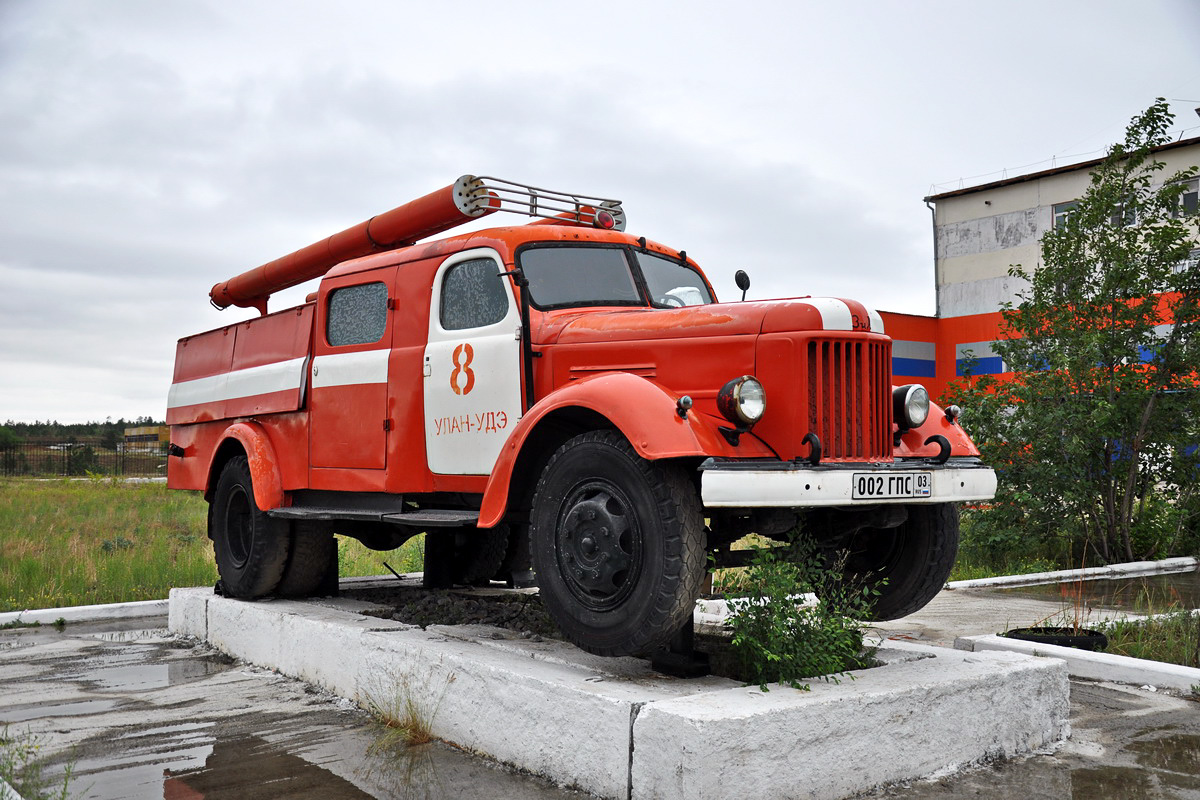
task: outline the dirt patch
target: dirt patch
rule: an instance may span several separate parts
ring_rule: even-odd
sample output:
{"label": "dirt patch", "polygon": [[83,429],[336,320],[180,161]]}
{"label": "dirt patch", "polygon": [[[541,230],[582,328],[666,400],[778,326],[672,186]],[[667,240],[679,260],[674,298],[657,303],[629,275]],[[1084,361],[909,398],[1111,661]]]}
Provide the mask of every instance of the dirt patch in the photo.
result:
{"label": "dirt patch", "polygon": [[373,615],[423,627],[431,625],[487,625],[514,631],[531,636],[560,639],[561,635],[537,594],[448,590],[433,590],[416,587],[374,588],[343,590],[342,596],[375,604],[386,608]]}
{"label": "dirt patch", "polygon": [[[517,632],[523,637],[538,641],[544,639],[565,640],[536,593],[518,593],[496,589],[489,590],[469,589],[433,590],[410,586],[343,589],[341,596],[381,606],[380,611],[366,612],[370,615],[425,627],[432,625],[486,625]],[[745,682],[730,644],[730,635],[712,626],[705,626],[695,632],[695,649],[708,655],[712,674]]]}

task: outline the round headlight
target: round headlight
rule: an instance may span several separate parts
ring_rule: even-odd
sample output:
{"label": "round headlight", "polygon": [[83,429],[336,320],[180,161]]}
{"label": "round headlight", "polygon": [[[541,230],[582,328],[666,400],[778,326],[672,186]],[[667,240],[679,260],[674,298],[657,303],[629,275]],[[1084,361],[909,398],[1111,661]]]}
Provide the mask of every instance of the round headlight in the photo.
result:
{"label": "round headlight", "polygon": [[910,429],[917,428],[925,422],[928,416],[930,404],[929,396],[927,391],[921,384],[912,384],[893,388],[894,417],[897,423],[902,429]]}
{"label": "round headlight", "polygon": [[717,397],[718,410],[731,422],[740,426],[751,426],[761,419],[765,411],[765,392],[761,383],[752,376],[741,376],[726,383],[720,390]]}

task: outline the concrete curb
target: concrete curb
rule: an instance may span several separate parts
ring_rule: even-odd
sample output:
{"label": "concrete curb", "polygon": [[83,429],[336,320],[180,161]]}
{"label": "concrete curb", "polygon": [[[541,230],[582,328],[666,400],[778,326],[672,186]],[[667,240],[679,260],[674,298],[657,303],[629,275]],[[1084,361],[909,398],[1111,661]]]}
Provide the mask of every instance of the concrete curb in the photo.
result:
{"label": "concrete curb", "polygon": [[460,746],[606,798],[794,797],[799,786],[806,797],[834,800],[886,783],[907,780],[989,758],[1027,753],[1068,736],[1069,683],[1063,663],[1008,653],[973,653],[887,641],[878,653],[885,666],[861,671],[837,684],[814,681],[810,693],[775,685],[768,694],[720,677],[680,680],[654,673],[645,659],[593,657],[564,642],[523,640],[511,632],[480,626],[431,626],[426,630],[364,614],[372,605],[347,599],[245,602],[214,596],[210,589],[176,589],[171,592],[169,626],[172,632],[201,637],[228,654],[318,685],[367,707],[417,701],[431,720],[434,735]]}
{"label": "concrete curb", "polygon": [[0,800],[23,800],[22,796],[9,784],[2,778],[0,778]]}
{"label": "concrete curb", "polygon": [[89,622],[102,620],[125,619],[164,616],[168,614],[169,600],[156,600],[30,610],[0,613],[0,625],[18,621],[29,623],[37,622],[43,625],[52,624],[60,618],[70,623]]}
{"label": "concrete curb", "polygon": [[1131,562],[1120,564],[1076,570],[1064,570],[950,582],[946,585],[948,589],[990,588],[1064,582],[1070,581],[1107,579],[1190,571],[1200,565],[1200,560],[1192,557],[1180,557],[1154,561]]}
{"label": "concrete curb", "polygon": [[1141,686],[1146,685],[1190,692],[1193,686],[1200,685],[1200,669],[1106,653],[1086,651],[1068,647],[1041,644],[990,634],[956,638],[955,649],[974,652],[991,651],[1004,651],[1060,659],[1065,662],[1070,676],[1098,680],[1104,680]]}

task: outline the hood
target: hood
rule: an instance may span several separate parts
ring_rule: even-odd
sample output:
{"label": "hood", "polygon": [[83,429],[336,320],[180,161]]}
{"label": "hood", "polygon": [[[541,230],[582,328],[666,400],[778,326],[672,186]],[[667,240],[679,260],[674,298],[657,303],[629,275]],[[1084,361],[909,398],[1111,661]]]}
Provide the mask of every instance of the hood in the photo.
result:
{"label": "hood", "polygon": [[837,330],[883,333],[883,323],[879,315],[856,301],[833,298],[807,297],[753,302],[722,303],[674,309],[638,308],[600,310],[590,309],[574,309],[545,313],[535,336],[537,344],[589,343],[601,339],[608,341],[628,341],[745,335],[794,331]]}

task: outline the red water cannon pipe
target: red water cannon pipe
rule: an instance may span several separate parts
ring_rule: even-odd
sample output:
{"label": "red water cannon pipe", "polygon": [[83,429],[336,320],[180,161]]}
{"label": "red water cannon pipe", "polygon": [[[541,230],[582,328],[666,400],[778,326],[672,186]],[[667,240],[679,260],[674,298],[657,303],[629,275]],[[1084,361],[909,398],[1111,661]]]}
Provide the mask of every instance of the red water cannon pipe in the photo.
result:
{"label": "red water cannon pipe", "polygon": [[464,175],[448,186],[386,212],[313,244],[212,286],[210,293],[211,303],[220,310],[232,305],[256,309],[266,315],[267,301],[272,294],[321,276],[339,262],[405,246],[499,210],[500,202],[481,180],[472,175]]}

